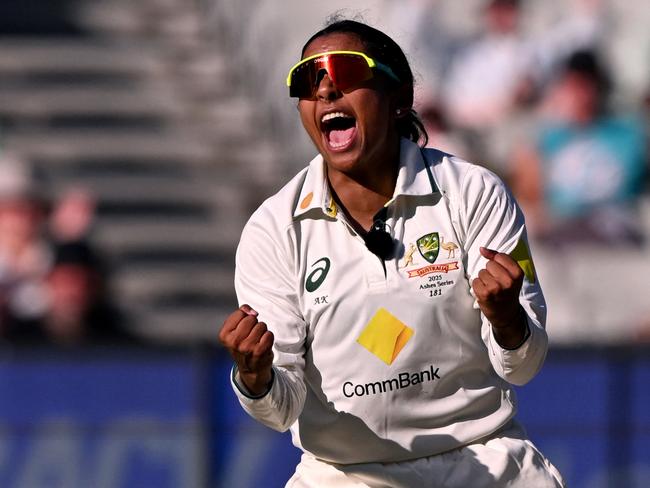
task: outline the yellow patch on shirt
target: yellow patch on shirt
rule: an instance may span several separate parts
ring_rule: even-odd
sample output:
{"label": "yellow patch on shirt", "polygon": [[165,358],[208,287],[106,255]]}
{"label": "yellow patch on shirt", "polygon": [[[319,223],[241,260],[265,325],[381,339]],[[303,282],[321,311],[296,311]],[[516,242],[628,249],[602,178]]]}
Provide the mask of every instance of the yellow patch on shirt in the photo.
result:
{"label": "yellow patch on shirt", "polygon": [[358,338],[357,342],[384,362],[389,365],[394,361],[413,335],[414,331],[384,308],[380,308],[370,320]]}
{"label": "yellow patch on shirt", "polygon": [[519,265],[524,272],[526,277],[530,283],[535,283],[536,276],[535,269],[527,244],[523,239],[520,239],[514,249],[510,254],[510,255]]}

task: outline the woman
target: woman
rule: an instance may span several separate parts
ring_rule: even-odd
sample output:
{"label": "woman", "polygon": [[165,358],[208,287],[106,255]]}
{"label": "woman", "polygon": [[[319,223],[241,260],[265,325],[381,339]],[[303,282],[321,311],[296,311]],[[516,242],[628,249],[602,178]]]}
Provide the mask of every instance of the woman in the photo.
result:
{"label": "woman", "polygon": [[546,353],[545,306],[527,249],[523,217],[501,182],[486,170],[416,144],[427,139],[413,108],[413,76],[403,52],[388,36],[362,23],[345,20],[330,24],[306,42],[301,61],[292,68],[287,81],[291,97],[297,97],[302,122],[320,155],[254,213],[244,230],[237,253],[236,288],[242,306],[225,320],[219,339],[236,360],[231,382],[243,408],[262,423],[280,431],[291,429],[294,442],[305,453],[287,487],[380,486],[400,487],[423,486],[477,487],[506,486],[562,487],[561,477],[528,440],[513,419],[515,397],[508,383],[525,384],[539,369]]}

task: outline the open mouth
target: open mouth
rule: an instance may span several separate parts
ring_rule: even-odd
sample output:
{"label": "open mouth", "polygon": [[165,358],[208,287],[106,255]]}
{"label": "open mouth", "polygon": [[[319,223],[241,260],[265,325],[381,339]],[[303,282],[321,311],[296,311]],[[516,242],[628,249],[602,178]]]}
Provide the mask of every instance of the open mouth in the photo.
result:
{"label": "open mouth", "polygon": [[356,119],[351,115],[340,112],[333,112],[324,115],[321,119],[321,129],[329,146],[335,150],[339,150],[344,149],[351,145],[357,133]]}

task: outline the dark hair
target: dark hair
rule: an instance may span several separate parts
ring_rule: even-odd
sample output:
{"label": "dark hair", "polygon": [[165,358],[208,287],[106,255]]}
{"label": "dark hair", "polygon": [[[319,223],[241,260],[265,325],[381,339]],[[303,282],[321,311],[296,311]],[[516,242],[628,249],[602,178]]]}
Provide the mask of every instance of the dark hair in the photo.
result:
{"label": "dark hair", "polygon": [[607,112],[609,108],[609,103],[612,90],[612,82],[610,74],[596,51],[588,49],[576,51],[570,54],[565,61],[561,74],[573,74],[578,75],[593,84],[597,91],[596,102],[596,109],[599,114],[603,114]]}
{"label": "dark hair", "polygon": [[425,147],[428,141],[428,136],[423,124],[415,110],[412,108],[414,96],[414,78],[408,61],[403,51],[395,41],[384,33],[368,25],[357,21],[335,17],[327,22],[325,27],[311,36],[302,48],[301,55],[302,57],[308,45],[317,38],[335,33],[347,33],[356,35],[364,45],[369,55],[390,67],[400,80],[402,86],[406,85],[410,89],[408,102],[410,106],[408,112],[403,116],[397,118],[397,130],[400,135]]}
{"label": "dark hair", "polygon": [[564,72],[575,73],[591,80],[596,84],[600,94],[604,96],[608,95],[611,89],[611,79],[609,74],[603,64],[596,51],[586,49],[573,52],[566,60],[564,68]]}

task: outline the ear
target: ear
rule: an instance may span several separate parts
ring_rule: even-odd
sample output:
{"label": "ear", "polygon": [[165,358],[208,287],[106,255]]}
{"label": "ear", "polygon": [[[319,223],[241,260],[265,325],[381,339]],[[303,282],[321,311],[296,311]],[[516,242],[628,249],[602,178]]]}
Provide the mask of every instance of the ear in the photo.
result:
{"label": "ear", "polygon": [[412,85],[407,84],[403,84],[396,90],[394,99],[395,103],[395,112],[397,118],[401,118],[407,115],[411,109],[413,105],[413,89]]}

